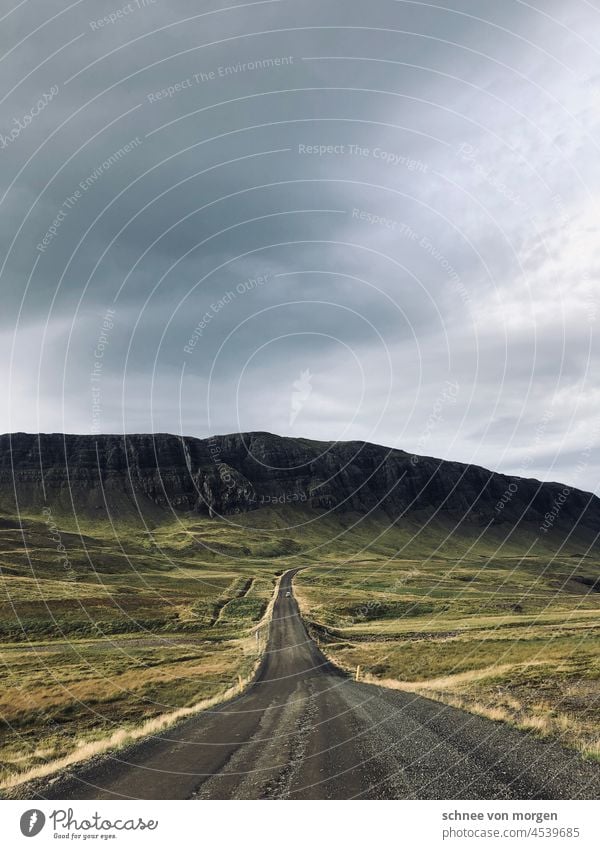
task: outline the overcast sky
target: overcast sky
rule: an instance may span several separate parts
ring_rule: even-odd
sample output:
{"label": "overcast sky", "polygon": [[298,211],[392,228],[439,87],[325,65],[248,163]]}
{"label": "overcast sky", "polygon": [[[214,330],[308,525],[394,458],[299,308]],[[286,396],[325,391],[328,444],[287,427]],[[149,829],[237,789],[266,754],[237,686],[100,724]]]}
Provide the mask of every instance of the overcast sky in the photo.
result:
{"label": "overcast sky", "polygon": [[3,0],[0,10],[0,196],[1,200],[0,431],[134,432],[159,430],[196,436],[255,429],[328,440],[360,439],[596,491],[600,465],[599,306],[599,218],[600,12],[587,2],[453,0],[434,4],[393,0],[273,0],[240,4],[185,0],[78,0]]}

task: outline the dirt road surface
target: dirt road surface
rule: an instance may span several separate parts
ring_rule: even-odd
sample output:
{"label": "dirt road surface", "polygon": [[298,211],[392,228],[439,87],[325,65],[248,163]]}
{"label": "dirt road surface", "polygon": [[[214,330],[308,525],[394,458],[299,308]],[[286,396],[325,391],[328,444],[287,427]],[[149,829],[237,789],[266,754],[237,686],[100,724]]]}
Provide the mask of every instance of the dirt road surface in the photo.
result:
{"label": "dirt road surface", "polygon": [[79,767],[37,789],[36,798],[73,799],[439,799],[571,799],[600,798],[600,764],[588,761],[555,743],[538,741],[520,731],[417,696],[356,682],[332,666],[309,637],[293,596],[292,570],[283,576],[274,608],[268,650],[254,683],[243,695],[120,752]]}

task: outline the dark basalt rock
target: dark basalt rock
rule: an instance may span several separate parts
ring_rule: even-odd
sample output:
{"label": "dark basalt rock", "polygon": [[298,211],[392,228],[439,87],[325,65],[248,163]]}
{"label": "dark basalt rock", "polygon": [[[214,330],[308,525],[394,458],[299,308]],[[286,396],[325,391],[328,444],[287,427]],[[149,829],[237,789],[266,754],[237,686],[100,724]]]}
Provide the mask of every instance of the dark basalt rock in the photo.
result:
{"label": "dark basalt rock", "polygon": [[575,527],[600,532],[600,500],[591,494],[557,484],[501,475],[479,467],[414,455],[363,442],[327,443],[257,432],[196,439],[165,434],[84,436],[55,434],[30,435],[22,433],[0,436],[0,505],[6,513],[56,503],[80,509],[100,509],[117,504],[119,509],[188,511],[212,516],[236,514],[272,505],[302,505],[306,508],[365,514],[383,509],[390,518],[413,515],[444,517],[483,525],[527,522],[548,525],[547,532]]}

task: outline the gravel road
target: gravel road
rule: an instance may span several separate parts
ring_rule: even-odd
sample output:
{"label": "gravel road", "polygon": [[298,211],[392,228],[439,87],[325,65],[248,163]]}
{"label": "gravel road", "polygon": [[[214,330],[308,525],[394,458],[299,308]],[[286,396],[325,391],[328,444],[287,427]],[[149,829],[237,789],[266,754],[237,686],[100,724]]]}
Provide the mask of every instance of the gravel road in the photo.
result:
{"label": "gravel road", "polygon": [[37,798],[72,799],[283,799],[575,799],[600,798],[600,764],[588,761],[555,743],[543,742],[505,726],[417,696],[352,681],[330,664],[307,634],[292,592],[292,570],[283,576],[275,605],[268,650],[254,683],[243,695],[116,754],[82,766],[36,789]]}

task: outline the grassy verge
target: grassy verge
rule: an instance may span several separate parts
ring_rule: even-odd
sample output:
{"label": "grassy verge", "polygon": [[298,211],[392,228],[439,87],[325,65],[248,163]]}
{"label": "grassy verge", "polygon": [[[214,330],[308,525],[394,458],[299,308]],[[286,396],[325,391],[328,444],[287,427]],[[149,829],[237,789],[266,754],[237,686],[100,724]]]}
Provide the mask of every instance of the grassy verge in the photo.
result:
{"label": "grassy verge", "polygon": [[110,544],[99,528],[87,527],[84,539],[61,532],[69,547],[70,569],[67,576],[56,563],[55,553],[36,524],[31,535],[30,562],[23,562],[18,539],[5,531],[0,542],[0,787],[6,788],[135,739],[238,693],[251,679],[266,642],[269,607],[280,566],[274,561],[220,559],[218,563],[196,563],[194,553],[182,555],[177,545],[166,547],[166,532],[159,553],[145,553],[147,539],[121,531],[111,556],[103,556]]}
{"label": "grassy verge", "polygon": [[517,561],[509,558],[488,564],[450,561],[357,565],[335,569],[306,569],[295,578],[296,592],[302,610],[326,654],[341,667],[354,672],[359,665],[362,680],[417,693],[499,721],[505,721],[543,737],[552,737],[590,757],[600,757],[600,607],[598,594],[590,589],[590,576],[598,570],[591,563],[574,570],[571,559],[551,562],[534,558]]}

